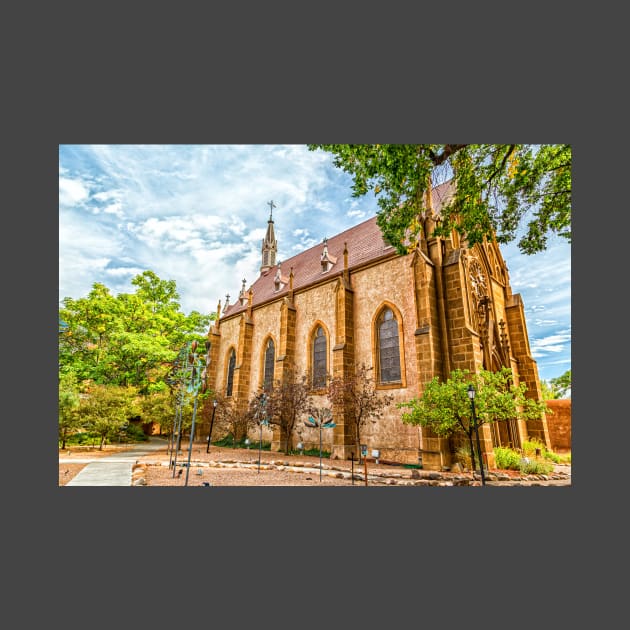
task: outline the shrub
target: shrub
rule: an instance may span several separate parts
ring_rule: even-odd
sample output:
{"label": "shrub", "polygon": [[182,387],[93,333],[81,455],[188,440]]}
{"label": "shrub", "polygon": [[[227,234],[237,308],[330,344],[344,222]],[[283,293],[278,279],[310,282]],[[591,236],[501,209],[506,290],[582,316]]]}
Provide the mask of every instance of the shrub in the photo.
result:
{"label": "shrub", "polygon": [[[303,451],[297,450],[290,450],[288,454],[295,455],[305,455],[319,457],[320,453],[319,448],[311,448],[309,449],[304,449]],[[331,453],[322,449],[321,454],[322,458],[329,458]]]}
{"label": "shrub", "polygon": [[520,470],[520,464],[521,456],[515,450],[505,447],[494,447],[494,452],[496,465],[498,469]]}
{"label": "shrub", "polygon": [[525,474],[542,474],[547,475],[553,472],[553,463],[544,459],[537,458],[531,459],[526,457],[521,459],[520,471]]}
{"label": "shrub", "polygon": [[141,427],[130,423],[125,427],[124,434],[125,438],[129,441],[135,442],[140,441],[147,441],[148,439]]}

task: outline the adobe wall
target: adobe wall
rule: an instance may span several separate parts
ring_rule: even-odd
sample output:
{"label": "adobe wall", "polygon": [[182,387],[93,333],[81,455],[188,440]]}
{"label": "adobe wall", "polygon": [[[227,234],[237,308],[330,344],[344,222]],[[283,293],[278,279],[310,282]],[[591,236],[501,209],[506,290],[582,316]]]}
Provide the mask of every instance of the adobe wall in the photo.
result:
{"label": "adobe wall", "polygon": [[548,429],[550,440],[550,448],[555,452],[571,451],[571,399],[555,399],[544,401],[552,413],[546,415]]}

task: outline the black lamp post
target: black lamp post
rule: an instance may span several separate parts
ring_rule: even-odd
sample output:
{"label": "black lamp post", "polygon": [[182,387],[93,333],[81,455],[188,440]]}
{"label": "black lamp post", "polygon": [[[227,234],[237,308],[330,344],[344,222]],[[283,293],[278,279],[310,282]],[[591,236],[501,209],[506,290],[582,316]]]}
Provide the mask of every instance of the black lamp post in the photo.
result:
{"label": "black lamp post", "polygon": [[208,453],[210,448],[211,438],[212,431],[215,414],[218,403],[216,399],[214,400],[213,401],[213,409],[210,426],[208,440],[207,446],[207,450],[206,452]]}
{"label": "black lamp post", "polygon": [[485,485],[485,479],[481,448],[480,443],[477,419],[476,417],[474,401],[476,392],[474,387],[472,383],[468,387],[468,396],[471,402],[472,416],[473,426],[475,431],[477,448],[478,458],[479,462],[482,485]]}

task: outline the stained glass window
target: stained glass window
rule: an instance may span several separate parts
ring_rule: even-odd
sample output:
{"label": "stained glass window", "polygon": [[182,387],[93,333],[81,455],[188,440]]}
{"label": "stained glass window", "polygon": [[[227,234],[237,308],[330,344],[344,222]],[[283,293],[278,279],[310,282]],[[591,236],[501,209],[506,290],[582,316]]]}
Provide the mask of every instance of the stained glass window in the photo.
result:
{"label": "stained glass window", "polygon": [[398,323],[391,309],[387,307],[380,316],[377,323],[378,329],[378,341],[379,381],[383,383],[401,382],[401,377],[400,356],[398,327]]}
{"label": "stained glass window", "polygon": [[319,326],[315,334],[313,344],[313,388],[322,388],[326,386],[326,373],[327,369],[326,360],[326,337],[323,328]]}
{"label": "stained glass window", "polygon": [[235,367],[236,357],[234,349],[232,349],[229,360],[228,368],[227,381],[226,396],[232,396],[233,383],[233,379]]}
{"label": "stained glass window", "polygon": [[265,352],[264,367],[264,373],[263,386],[265,391],[270,391],[273,385],[274,370],[275,352],[273,340],[269,338]]}

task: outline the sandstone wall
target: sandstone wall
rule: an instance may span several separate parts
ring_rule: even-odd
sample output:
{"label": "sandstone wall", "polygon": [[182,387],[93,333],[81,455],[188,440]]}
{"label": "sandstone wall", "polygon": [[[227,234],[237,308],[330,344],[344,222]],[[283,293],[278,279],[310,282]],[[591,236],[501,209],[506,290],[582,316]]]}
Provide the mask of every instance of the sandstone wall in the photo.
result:
{"label": "sandstone wall", "polygon": [[555,452],[571,451],[571,399],[558,399],[556,400],[549,400],[545,403],[552,413],[546,415],[548,429],[551,445],[551,449]]}

